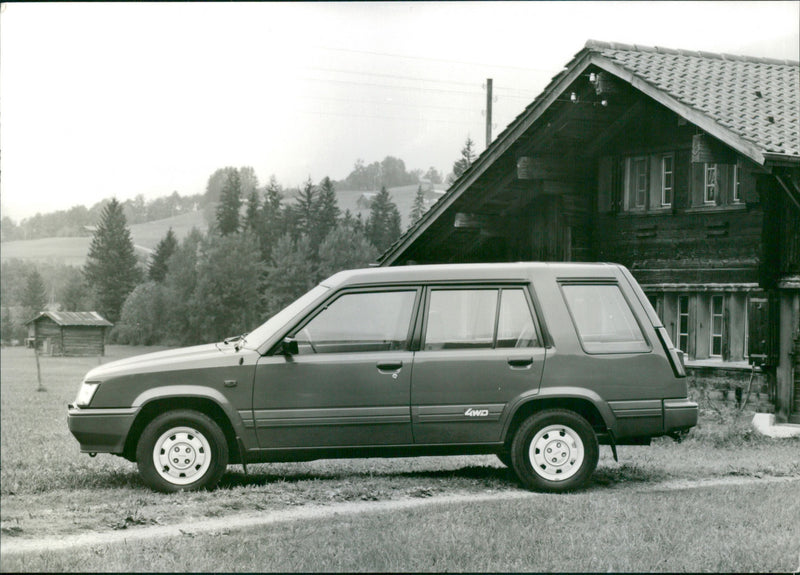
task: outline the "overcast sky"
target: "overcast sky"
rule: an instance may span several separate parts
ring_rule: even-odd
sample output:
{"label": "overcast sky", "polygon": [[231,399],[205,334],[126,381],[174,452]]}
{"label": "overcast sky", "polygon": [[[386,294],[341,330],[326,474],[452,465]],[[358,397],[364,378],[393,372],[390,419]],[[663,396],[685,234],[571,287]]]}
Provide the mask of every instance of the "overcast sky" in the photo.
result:
{"label": "overcast sky", "polygon": [[306,179],[345,178],[358,158],[370,163],[391,154],[404,160],[408,169],[435,167],[446,175],[469,134],[481,152],[485,146],[485,80],[494,78],[494,136],[504,129],[590,39],[800,60],[800,2],[579,2],[206,3],[80,4],[74,3],[2,4],[0,19],[0,197],[3,215],[16,220],[113,196],[123,200],[142,194],[149,199],[177,191],[182,195],[201,193],[211,172],[227,165],[253,167],[263,184],[273,173],[284,186],[297,186]]}

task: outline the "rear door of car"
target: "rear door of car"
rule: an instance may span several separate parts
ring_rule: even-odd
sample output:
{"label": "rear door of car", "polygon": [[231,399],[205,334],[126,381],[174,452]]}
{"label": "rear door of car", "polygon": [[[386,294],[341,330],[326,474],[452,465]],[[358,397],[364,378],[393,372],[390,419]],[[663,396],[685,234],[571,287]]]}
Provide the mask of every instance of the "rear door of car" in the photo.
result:
{"label": "rear door of car", "polygon": [[507,403],[526,390],[537,389],[541,381],[546,354],[527,283],[506,283],[487,285],[433,285],[426,288],[422,323],[419,330],[418,351],[415,352],[411,394],[411,407],[414,441],[418,444],[497,442],[501,436],[501,415]]}

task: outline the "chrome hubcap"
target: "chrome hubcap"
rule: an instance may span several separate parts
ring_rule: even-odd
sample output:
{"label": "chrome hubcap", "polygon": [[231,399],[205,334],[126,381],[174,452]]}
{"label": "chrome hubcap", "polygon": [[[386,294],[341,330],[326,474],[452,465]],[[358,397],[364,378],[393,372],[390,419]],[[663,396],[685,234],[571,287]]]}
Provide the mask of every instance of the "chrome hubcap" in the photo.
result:
{"label": "chrome hubcap", "polygon": [[542,429],[536,434],[531,442],[529,450],[529,457],[533,470],[540,476],[551,481],[563,481],[573,476],[580,469],[584,458],[584,446],[578,434],[571,428],[561,425],[551,425]]}
{"label": "chrome hubcap", "polygon": [[155,467],[161,477],[173,484],[184,485],[191,483],[202,477],[209,467],[211,462],[211,451],[209,442],[203,435],[196,430],[188,427],[177,427],[169,430],[160,436],[155,445],[153,455]]}

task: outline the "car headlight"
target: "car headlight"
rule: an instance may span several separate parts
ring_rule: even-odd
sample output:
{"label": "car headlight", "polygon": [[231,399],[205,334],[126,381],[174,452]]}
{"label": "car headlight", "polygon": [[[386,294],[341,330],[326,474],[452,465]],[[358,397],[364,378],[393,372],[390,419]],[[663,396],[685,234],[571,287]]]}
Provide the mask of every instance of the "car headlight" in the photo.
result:
{"label": "car headlight", "polygon": [[76,406],[81,407],[87,407],[90,403],[100,384],[100,382],[88,382],[84,381],[82,383],[75,401]]}

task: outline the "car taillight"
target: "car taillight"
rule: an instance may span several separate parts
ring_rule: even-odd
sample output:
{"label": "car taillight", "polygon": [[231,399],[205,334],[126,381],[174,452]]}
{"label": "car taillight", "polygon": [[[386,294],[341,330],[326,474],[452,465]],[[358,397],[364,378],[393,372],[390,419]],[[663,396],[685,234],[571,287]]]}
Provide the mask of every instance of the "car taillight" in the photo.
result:
{"label": "car taillight", "polygon": [[656,329],[664,349],[669,357],[674,373],[676,377],[686,377],[685,365],[684,364],[683,352],[675,348],[664,326],[656,328]]}

